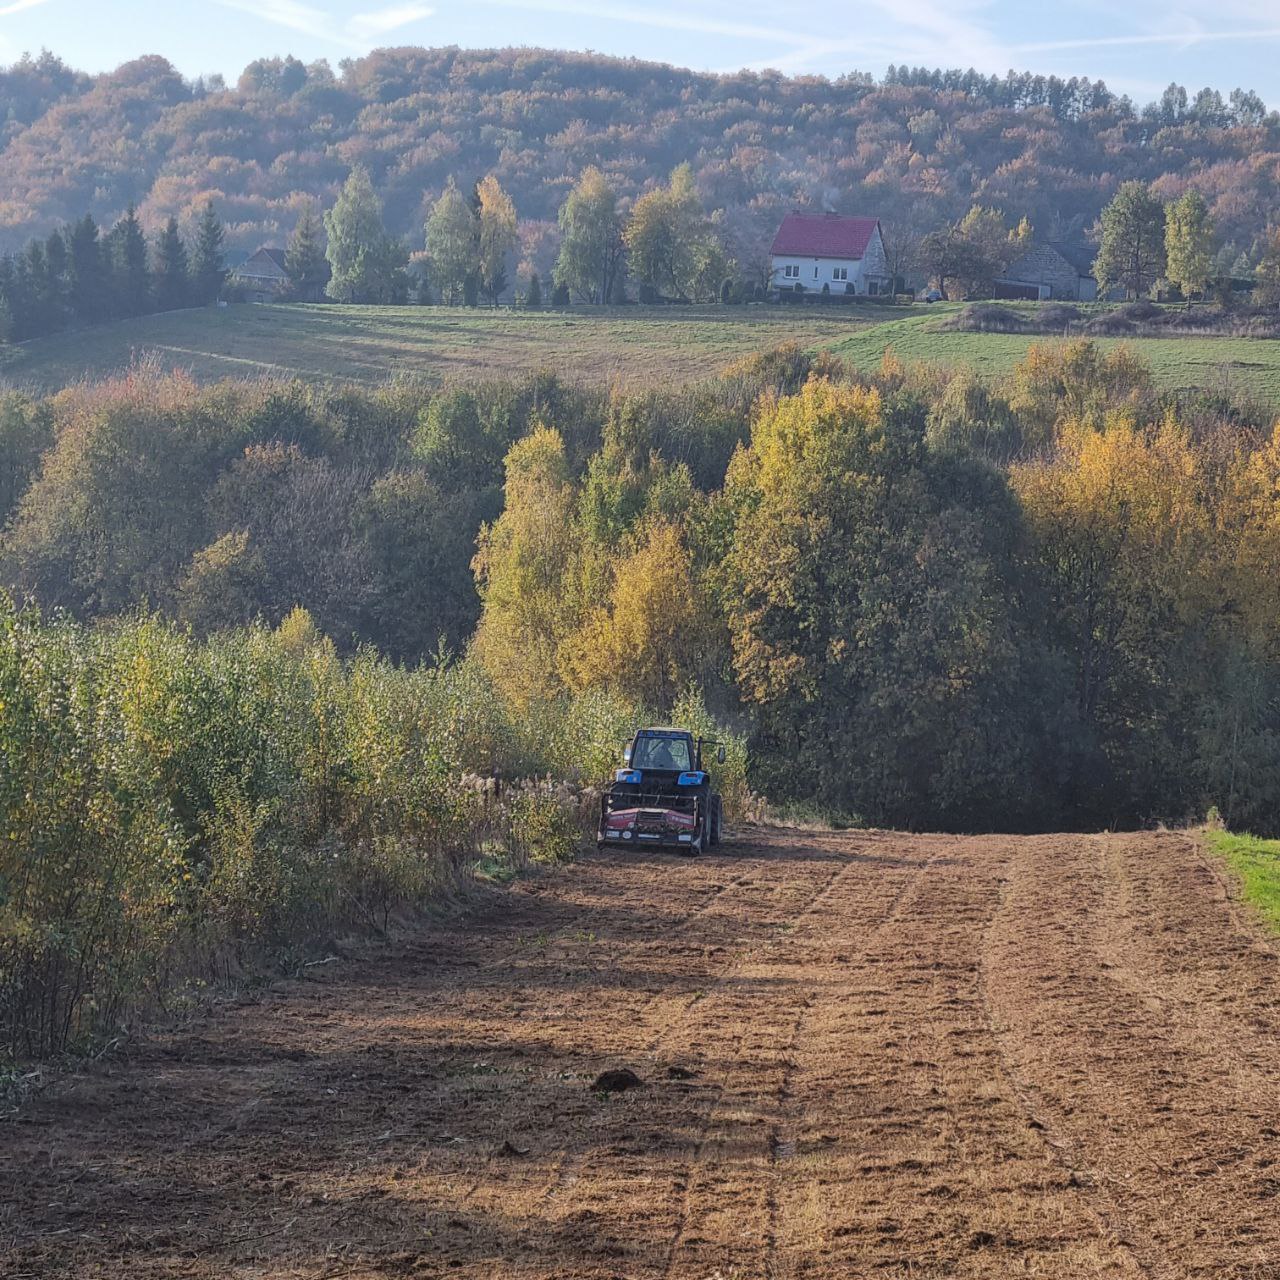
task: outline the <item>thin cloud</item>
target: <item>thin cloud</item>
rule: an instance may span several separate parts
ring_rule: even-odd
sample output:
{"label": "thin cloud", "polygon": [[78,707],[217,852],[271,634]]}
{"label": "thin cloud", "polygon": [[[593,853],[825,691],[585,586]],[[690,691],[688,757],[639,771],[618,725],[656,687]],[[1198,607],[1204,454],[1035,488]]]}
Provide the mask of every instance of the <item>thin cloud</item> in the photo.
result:
{"label": "thin cloud", "polygon": [[1096,37],[1021,44],[1011,47],[1014,54],[1152,45],[1166,45],[1188,47],[1203,43],[1268,40],[1280,39],[1280,27],[1249,30],[1217,31],[1189,30],[1122,36]]}
{"label": "thin cloud", "polygon": [[357,42],[339,28],[335,28],[328,17],[323,12],[292,0],[215,0],[221,7],[252,15],[272,24],[322,40],[350,47],[356,47]]}
{"label": "thin cloud", "polygon": [[[323,11],[295,0],[215,0],[221,7],[252,15],[272,24],[348,49],[362,52],[381,35],[433,15],[434,9],[422,4],[403,4],[357,14],[343,24],[336,23]],[[44,0],[17,0],[18,3],[40,3]]]}
{"label": "thin cloud", "polygon": [[434,8],[419,4],[408,4],[354,15],[347,24],[347,29],[357,38],[375,38],[400,28],[433,16]]}
{"label": "thin cloud", "polygon": [[43,5],[49,0],[14,0],[9,4],[0,8],[0,17],[8,16]]}
{"label": "thin cloud", "polygon": [[657,29],[763,40],[795,46],[803,42],[795,32],[773,27],[699,16],[695,14],[633,6],[603,5],[566,0],[477,0],[477,3],[494,7],[538,13],[595,18]]}

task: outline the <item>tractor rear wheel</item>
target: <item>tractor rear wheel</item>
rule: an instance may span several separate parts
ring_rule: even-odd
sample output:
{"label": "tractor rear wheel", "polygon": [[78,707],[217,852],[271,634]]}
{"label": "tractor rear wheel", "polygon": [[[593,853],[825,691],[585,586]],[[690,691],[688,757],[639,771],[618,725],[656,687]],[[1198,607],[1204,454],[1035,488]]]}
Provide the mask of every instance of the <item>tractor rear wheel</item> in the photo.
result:
{"label": "tractor rear wheel", "polygon": [[708,841],[711,846],[716,846],[720,844],[722,831],[722,804],[720,796],[712,797],[711,807],[708,821],[709,831]]}

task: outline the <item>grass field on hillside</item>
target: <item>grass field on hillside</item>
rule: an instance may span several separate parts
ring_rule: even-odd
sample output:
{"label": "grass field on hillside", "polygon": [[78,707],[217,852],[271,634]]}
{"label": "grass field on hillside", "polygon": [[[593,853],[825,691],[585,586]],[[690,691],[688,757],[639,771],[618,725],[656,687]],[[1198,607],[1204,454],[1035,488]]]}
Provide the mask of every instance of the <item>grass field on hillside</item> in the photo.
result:
{"label": "grass field on hillside", "polygon": [[0,379],[39,391],[51,391],[84,378],[100,378],[126,369],[134,359],[152,353],[165,366],[187,369],[199,380],[276,373],[296,374],[304,378],[378,382],[401,373],[450,380],[550,369],[573,380],[656,385],[706,378],[736,359],[794,339],[807,347],[825,346],[884,316],[881,308],[637,308],[529,313],[456,308],[368,307],[294,304],[234,307],[166,313],[37,340],[0,352]]}
{"label": "grass field on hillside", "polygon": [[[1005,376],[1035,342],[1053,342],[1053,337],[944,331],[938,328],[952,306],[896,312],[877,307],[638,308],[539,312],[451,308],[296,305],[232,306],[155,315],[0,348],[0,379],[41,393],[120,372],[141,356],[154,356],[165,367],[185,369],[200,381],[271,374],[375,384],[400,374],[448,382],[549,369],[574,381],[652,386],[682,383],[711,376],[735,360],[791,340],[809,349],[829,348],[861,370],[875,369],[889,347],[903,360],[967,365],[988,378]],[[1185,336],[1097,340],[1106,348],[1125,341],[1150,365],[1161,388],[1214,387],[1280,407],[1280,340]]]}
{"label": "grass field on hillside", "polygon": [[[1227,388],[1280,407],[1280,341],[1250,338],[1184,336],[1152,338],[1096,339],[1104,349],[1125,343],[1151,367],[1158,386],[1171,390],[1201,387]],[[912,315],[858,331],[832,343],[832,349],[858,369],[868,370],[876,368],[889,347],[901,360],[972,366],[981,376],[1003,377],[1024,357],[1032,343],[1054,342],[1054,337],[944,331],[937,328],[943,316],[934,312]]]}
{"label": "grass field on hillside", "polygon": [[1244,898],[1257,908],[1274,929],[1280,932],[1280,841],[1262,839],[1246,834],[1236,834],[1224,831],[1209,832],[1210,843],[1225,859],[1240,878]]}

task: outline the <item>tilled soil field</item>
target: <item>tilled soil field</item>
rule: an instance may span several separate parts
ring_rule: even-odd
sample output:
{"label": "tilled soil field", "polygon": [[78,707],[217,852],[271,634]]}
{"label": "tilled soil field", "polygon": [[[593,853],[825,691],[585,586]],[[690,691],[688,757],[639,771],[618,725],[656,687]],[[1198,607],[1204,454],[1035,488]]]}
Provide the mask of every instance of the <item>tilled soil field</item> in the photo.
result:
{"label": "tilled soil field", "polygon": [[[971,838],[753,831],[701,860],[612,852],[521,883],[471,915],[368,958],[318,966],[251,1005],[224,1009],[51,1087],[0,1130],[0,1275],[7,1277],[529,1277],[703,1280],[1010,1277],[1280,1278],[1280,958],[1193,837],[1174,834]],[[642,1083],[619,1092],[595,1086],[602,1072],[630,1070]]]}

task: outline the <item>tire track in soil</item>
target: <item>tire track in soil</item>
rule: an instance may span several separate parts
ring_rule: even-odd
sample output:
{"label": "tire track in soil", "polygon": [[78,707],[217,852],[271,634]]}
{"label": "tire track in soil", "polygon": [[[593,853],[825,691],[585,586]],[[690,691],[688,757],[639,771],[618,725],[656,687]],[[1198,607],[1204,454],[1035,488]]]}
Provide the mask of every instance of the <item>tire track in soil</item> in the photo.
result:
{"label": "tire track in soil", "polygon": [[1230,1280],[1276,1280],[1280,1275],[1280,1227],[1275,1210],[1280,1190],[1280,1127],[1280,961],[1257,927],[1235,912],[1197,842],[1183,834],[1160,833],[1045,842],[1014,867],[1002,916],[993,927],[987,981],[1004,1053],[1028,1103],[1065,1159],[1092,1188],[1101,1216],[1126,1234],[1145,1273],[1160,1280],[1208,1276]]}
{"label": "tire track in soil", "polygon": [[[702,1150],[705,1125],[723,1092],[723,1084],[704,1082],[719,1058],[733,1062],[742,1043],[741,1031],[731,1035],[721,1052],[712,1053],[697,1029],[709,1012],[716,1009],[727,986],[744,983],[754,950],[737,938],[733,944],[709,948],[719,963],[703,970],[697,988],[676,1000],[674,1009],[656,1021],[649,1016],[657,1004],[657,998],[634,1012],[636,1043],[617,1060],[637,1068],[645,1080],[660,1081],[668,1065],[691,1073],[698,1083],[668,1082],[666,1088],[701,1100],[683,1121],[695,1137],[685,1140],[691,1154]],[[764,908],[770,916],[777,916],[779,895],[805,899],[798,912],[803,917],[822,897],[848,865],[840,853],[825,854],[801,866],[800,874],[780,886],[770,876],[773,851],[765,861],[759,849],[749,850],[746,862],[733,859],[737,870],[747,870],[732,881],[734,888],[755,890],[737,905],[748,909],[724,913],[736,930],[750,919],[750,908]],[[588,1150],[564,1148],[537,1201],[537,1212],[554,1220],[559,1216],[554,1203],[558,1195],[576,1187],[575,1203],[591,1196],[590,1180],[608,1182],[620,1148],[616,1145]],[[674,1180],[681,1194],[688,1178]],[[661,946],[670,952],[671,942],[664,937]],[[732,900],[721,907],[734,907]]]}
{"label": "tire track in soil", "polygon": [[[599,855],[518,884],[492,906],[367,959],[324,970],[322,981],[285,983],[258,1002],[156,1038],[123,1062],[99,1064],[40,1096],[0,1133],[0,1276],[77,1280],[318,1280],[462,1276],[470,1280],[729,1280],[1003,1280],[1008,1276],[1280,1279],[1277,1221],[1280,982],[1275,954],[1184,837],[953,837],[764,830],[704,859]],[[587,1087],[599,1069],[633,1066],[647,1087],[605,1099]],[[696,1074],[668,1080],[672,1064]]]}
{"label": "tire track in soil", "polygon": [[[720,1058],[722,1078],[710,1087],[687,1152],[687,1164],[674,1184],[679,1196],[679,1209],[662,1270],[663,1279],[679,1274],[680,1252],[687,1245],[703,1246],[705,1238],[688,1239],[700,1192],[711,1205],[720,1203],[719,1178],[709,1175],[709,1152],[727,1147],[735,1130],[743,1126],[736,1118],[749,1105],[761,1106],[760,1082],[768,1079],[770,1067],[783,1074],[777,1090],[783,1091],[790,1064],[787,1058],[809,997],[803,993],[789,1032],[774,1040],[774,1064],[754,1059],[742,1067],[743,1032],[737,1029],[750,1024],[743,1010],[732,1018],[733,1008],[717,1017],[713,998],[689,1012],[689,1020],[672,1029],[670,1035],[701,1045],[704,1058]],[[852,858],[840,859],[793,919],[786,922],[789,950],[798,944],[791,931],[803,927],[824,905],[844,878],[859,865]],[[721,980],[721,986],[732,977],[740,980],[777,970],[768,955],[777,945],[768,943],[763,956],[750,956]],[[767,1162],[772,1156],[776,1134],[771,1127],[757,1158]],[[718,1054],[712,1054],[715,1029],[727,1022],[730,1031]],[[732,1245],[723,1240],[711,1245],[722,1266]],[[753,1222],[758,1220],[754,1212],[737,1203],[734,1211]],[[776,1016],[785,1023],[790,1006],[784,1006]],[[753,1116],[749,1126],[758,1131],[763,1120]],[[703,1218],[715,1212],[703,1204]],[[770,1228],[772,1223],[772,1207],[767,1205]],[[745,1141],[756,1142],[754,1132]]]}
{"label": "tire track in soil", "polygon": [[[741,880],[729,879],[713,885],[707,896],[677,921],[672,927],[672,933],[686,932],[712,913],[731,889],[739,886]],[[562,1149],[542,1190],[543,1201],[558,1188],[568,1184],[574,1177],[570,1164],[571,1158],[567,1149]],[[466,1207],[483,1184],[485,1175],[500,1156],[495,1154],[461,1198],[460,1207]],[[502,971],[518,957],[525,944],[521,942],[502,957],[485,966],[486,971]],[[660,989],[650,994],[638,1016],[643,1018],[666,994]],[[598,917],[589,912],[577,921],[578,933],[589,932],[583,926],[595,923]],[[732,841],[734,832],[726,831],[726,839]]]}
{"label": "tire track in soil", "polygon": [[[870,1277],[949,1278],[1033,1274],[1060,1277],[1133,1274],[1088,1214],[1014,1100],[984,1017],[979,977],[983,933],[999,902],[1003,867],[1018,843],[977,838],[900,837],[909,846],[930,851],[928,869],[867,945],[861,963],[814,974],[823,997],[810,1012],[792,1083],[793,1151],[779,1166],[777,1243],[771,1274],[777,1277]],[[829,925],[835,931],[857,927],[857,903],[843,899]]]}

